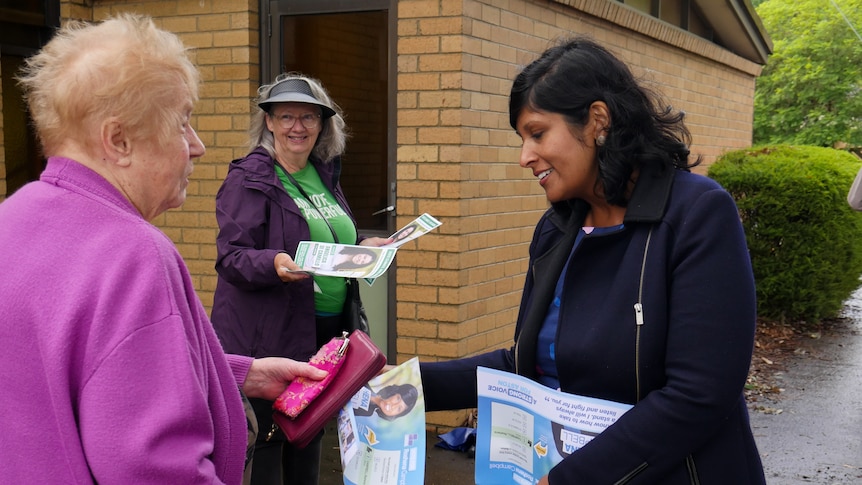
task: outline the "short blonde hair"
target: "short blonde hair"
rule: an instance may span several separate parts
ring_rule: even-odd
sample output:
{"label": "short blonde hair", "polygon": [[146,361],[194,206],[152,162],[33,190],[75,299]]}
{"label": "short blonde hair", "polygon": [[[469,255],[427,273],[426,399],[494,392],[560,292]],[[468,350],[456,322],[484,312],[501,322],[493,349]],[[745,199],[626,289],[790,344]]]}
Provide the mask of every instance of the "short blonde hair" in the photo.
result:
{"label": "short blonde hair", "polygon": [[45,156],[52,156],[65,140],[76,139],[84,142],[87,150],[93,149],[87,142],[94,140],[94,130],[101,121],[111,116],[118,117],[131,136],[137,138],[154,137],[158,143],[166,141],[183,115],[178,109],[176,88],[184,86],[193,102],[197,101],[200,78],[199,72],[189,58],[187,49],[175,34],[157,28],[150,17],[133,14],[122,14],[97,24],[70,21],[36,54],[28,59],[18,78],[23,90]]}
{"label": "short blonde hair", "polygon": [[296,72],[282,73],[270,84],[262,85],[258,90],[258,96],[255,100],[256,109],[252,116],[249,130],[250,134],[249,149],[253,150],[262,146],[274,159],[275,155],[274,137],[267,127],[265,118],[268,114],[265,110],[256,106],[259,101],[267,99],[273,87],[283,81],[290,79],[301,79],[307,82],[315,98],[323,102],[334,110],[336,114],[324,120],[315,146],[312,151],[312,155],[322,162],[326,163],[343,154],[345,150],[348,133],[341,109],[331,98],[319,80]]}

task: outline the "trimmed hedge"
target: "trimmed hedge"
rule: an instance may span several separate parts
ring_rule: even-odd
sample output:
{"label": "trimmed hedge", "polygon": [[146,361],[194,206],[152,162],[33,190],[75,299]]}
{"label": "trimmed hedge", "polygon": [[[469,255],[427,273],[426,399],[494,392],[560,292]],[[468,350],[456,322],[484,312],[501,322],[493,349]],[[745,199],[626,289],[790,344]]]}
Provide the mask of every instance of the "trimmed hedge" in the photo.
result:
{"label": "trimmed hedge", "polygon": [[744,227],[756,282],[759,316],[773,320],[810,323],[837,316],[845,301],[860,284],[862,269],[862,214],[851,209],[846,200],[849,188],[862,162],[849,152],[829,148],[779,145],[727,152],[709,168],[708,175],[726,188],[736,201]]}

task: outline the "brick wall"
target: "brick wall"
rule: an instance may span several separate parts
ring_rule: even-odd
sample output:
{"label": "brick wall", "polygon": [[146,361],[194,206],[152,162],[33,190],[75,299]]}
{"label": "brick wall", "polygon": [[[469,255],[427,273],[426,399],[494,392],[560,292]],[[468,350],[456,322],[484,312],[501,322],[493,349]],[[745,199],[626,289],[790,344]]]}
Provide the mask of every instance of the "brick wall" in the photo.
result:
{"label": "brick wall", "polygon": [[152,221],[174,241],[190,269],[197,292],[206,307],[211,308],[217,277],[215,270],[217,224],[215,218],[215,195],[226,174],[229,161],[245,154],[252,99],[259,83],[259,41],[258,2],[254,0],[165,0],[120,1],[102,0],[97,2],[61,2],[61,17],[98,20],[120,12],[135,12],[152,16],[159,26],[179,35],[185,44],[193,48],[192,56],[200,70],[203,82],[192,122],[207,149],[206,155],[196,162],[187,192],[186,202],[181,209],[168,211]]}

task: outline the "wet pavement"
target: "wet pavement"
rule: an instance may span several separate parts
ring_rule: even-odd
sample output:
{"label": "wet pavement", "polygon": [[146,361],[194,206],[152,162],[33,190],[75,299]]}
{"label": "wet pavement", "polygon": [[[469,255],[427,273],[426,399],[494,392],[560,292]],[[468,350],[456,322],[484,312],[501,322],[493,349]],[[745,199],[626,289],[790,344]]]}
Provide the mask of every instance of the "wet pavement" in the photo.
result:
{"label": "wet pavement", "polygon": [[[786,370],[776,375],[777,385],[784,390],[774,403],[751,411],[751,424],[763,461],[768,485],[816,484],[821,485],[862,485],[862,287],[845,304],[842,321],[821,334],[801,341],[799,351],[786,361]],[[475,461],[465,453],[446,450],[434,446],[439,440],[435,434],[429,432],[426,437],[426,485],[460,485],[473,483]],[[343,484],[335,428],[333,422],[328,425],[323,444],[320,485],[339,485]]]}
{"label": "wet pavement", "polygon": [[839,485],[862,484],[862,289],[858,289],[845,305],[842,321],[828,331],[801,341],[799,350],[786,363],[786,371],[776,374],[776,382],[783,390],[773,407],[751,412],[751,424],[763,461],[768,485],[789,485],[804,484]]}

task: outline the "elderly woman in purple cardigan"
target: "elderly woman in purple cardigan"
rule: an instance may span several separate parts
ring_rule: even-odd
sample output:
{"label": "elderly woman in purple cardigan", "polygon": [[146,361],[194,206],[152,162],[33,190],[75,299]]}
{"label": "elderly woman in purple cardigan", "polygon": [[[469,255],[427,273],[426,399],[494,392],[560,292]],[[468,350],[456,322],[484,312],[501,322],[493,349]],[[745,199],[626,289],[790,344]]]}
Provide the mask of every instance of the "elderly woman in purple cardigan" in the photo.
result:
{"label": "elderly woman in purple cardigan", "polygon": [[94,25],[70,22],[37,54],[29,59],[20,78],[48,165],[38,181],[27,184],[0,205],[0,251],[5,256],[0,278],[0,382],[5,390],[0,395],[0,474],[4,483],[109,484],[241,484],[247,471],[249,426],[240,390],[251,397],[273,399],[297,376],[319,379],[327,375],[307,364],[284,358],[256,359],[224,353],[196,292],[189,271],[171,240],[149,221],[184,202],[194,159],[203,156],[205,149],[189,121],[198,92],[199,75],[178,37],[160,29],[147,17],[125,15]]}

